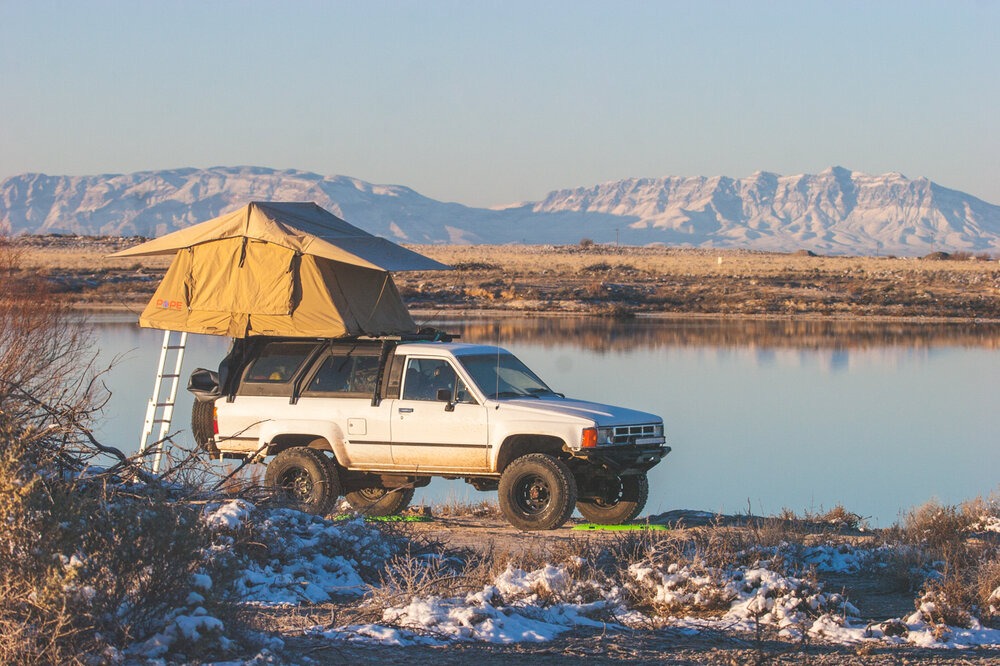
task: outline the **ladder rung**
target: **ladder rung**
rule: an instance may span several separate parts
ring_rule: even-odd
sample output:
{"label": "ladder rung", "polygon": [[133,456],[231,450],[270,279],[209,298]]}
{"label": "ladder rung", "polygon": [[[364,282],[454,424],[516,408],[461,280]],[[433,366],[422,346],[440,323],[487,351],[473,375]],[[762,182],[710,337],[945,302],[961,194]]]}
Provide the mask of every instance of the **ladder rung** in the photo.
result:
{"label": "ladder rung", "polygon": [[[151,467],[154,473],[158,472],[163,453],[166,448],[166,442],[161,442],[151,445],[149,440],[155,427],[159,424],[161,435],[165,435],[174,416],[173,412],[176,406],[175,395],[181,375],[181,368],[186,348],[187,333],[181,332],[179,341],[174,340],[174,332],[167,330],[164,334],[153,392],[148,403],[142,438],[139,451],[156,450],[156,456]],[[172,372],[164,373],[170,356],[174,357],[169,365],[173,368]],[[160,394],[164,390],[168,391],[167,401],[161,401]],[[154,418],[158,412],[161,418]],[[169,351],[175,352],[172,356]]]}

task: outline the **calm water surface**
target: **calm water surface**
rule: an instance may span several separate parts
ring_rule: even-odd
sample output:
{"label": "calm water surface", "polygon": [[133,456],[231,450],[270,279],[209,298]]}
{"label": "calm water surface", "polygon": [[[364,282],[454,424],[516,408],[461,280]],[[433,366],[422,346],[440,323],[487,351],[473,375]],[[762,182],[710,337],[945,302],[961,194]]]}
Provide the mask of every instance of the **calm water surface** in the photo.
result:
{"label": "calm water surface", "polygon": [[[1000,327],[989,325],[642,319],[621,321],[566,317],[431,323],[462,335],[462,341],[499,343],[519,356],[556,390],[577,397],[631,407],[663,415],[673,452],[650,473],[651,495],[646,511],[651,514],[679,508],[771,514],[784,509],[819,511],[841,504],[881,527],[896,522],[901,512],[932,498],[951,504],[995,491],[1000,483]],[[113,394],[97,432],[101,441],[136,451],[163,333],[139,329],[128,316],[92,316],[102,360],[119,359],[105,381]],[[190,335],[184,375],[199,366],[215,368],[228,347],[229,339]],[[478,500],[490,497],[459,482],[437,480],[417,492],[416,501]],[[181,390],[174,430],[182,428],[181,440],[189,438],[190,395]]]}

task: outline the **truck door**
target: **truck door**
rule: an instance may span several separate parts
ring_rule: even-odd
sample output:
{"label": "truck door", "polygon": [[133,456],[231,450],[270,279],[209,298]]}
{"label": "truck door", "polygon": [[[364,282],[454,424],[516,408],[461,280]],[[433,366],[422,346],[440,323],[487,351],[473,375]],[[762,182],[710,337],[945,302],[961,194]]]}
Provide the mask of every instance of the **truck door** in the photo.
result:
{"label": "truck door", "polygon": [[383,403],[375,406],[371,404],[379,366],[378,348],[346,348],[334,347],[321,359],[312,375],[308,376],[296,409],[298,418],[328,422],[334,425],[339,440],[331,442],[342,464],[353,469],[383,469],[391,465],[389,426],[390,405]]}
{"label": "truck door", "polygon": [[[460,470],[480,473],[486,471],[488,458],[488,410],[477,403],[453,365],[447,359],[412,357],[406,359],[399,399],[392,401],[391,423],[392,459],[395,466],[418,470]],[[452,400],[447,402],[438,399],[440,391],[447,391]]]}

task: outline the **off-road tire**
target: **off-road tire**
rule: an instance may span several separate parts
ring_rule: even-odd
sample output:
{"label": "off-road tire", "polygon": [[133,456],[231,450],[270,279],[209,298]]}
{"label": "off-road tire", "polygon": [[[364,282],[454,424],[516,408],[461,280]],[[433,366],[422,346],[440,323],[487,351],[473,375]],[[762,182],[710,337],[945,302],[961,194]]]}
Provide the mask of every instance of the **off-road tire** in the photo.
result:
{"label": "off-road tire", "polygon": [[414,496],[414,488],[402,488],[388,489],[380,487],[371,487],[349,492],[344,496],[353,509],[363,515],[377,517],[396,515],[408,507]]}
{"label": "off-road tire", "polygon": [[215,455],[219,453],[214,441],[214,401],[195,401],[192,406],[191,429],[194,440],[199,447],[210,454]]}
{"label": "off-road tire", "polygon": [[331,464],[323,453],[317,450],[299,446],[280,451],[267,466],[264,482],[266,488],[273,489],[280,500],[291,503],[294,507],[305,512],[325,516],[332,511],[341,492],[341,487],[335,466]]}
{"label": "off-road tire", "polygon": [[603,500],[591,501],[578,501],[576,507],[584,518],[591,523],[609,525],[613,525],[625,523],[636,518],[644,508],[648,498],[649,484],[646,474],[619,477],[615,476],[609,481],[610,495]]}
{"label": "off-road tire", "polygon": [[563,525],[573,512],[577,494],[576,482],[567,465],[560,460],[546,454],[534,453],[517,458],[506,467],[501,476],[499,484],[499,502],[501,510],[510,524],[523,531],[555,529]]}

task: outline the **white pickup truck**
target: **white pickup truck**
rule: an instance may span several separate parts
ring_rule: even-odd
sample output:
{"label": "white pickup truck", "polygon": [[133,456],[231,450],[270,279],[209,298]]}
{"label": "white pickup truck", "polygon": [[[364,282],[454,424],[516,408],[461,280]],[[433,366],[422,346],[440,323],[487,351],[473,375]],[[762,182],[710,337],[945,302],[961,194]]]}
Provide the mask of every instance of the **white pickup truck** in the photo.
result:
{"label": "white pickup truck", "polygon": [[188,387],[196,396],[192,428],[200,444],[214,455],[263,461],[270,457],[264,483],[308,510],[322,514],[331,511],[342,494],[358,512],[389,516],[408,506],[415,488],[427,485],[432,477],[462,478],[479,490],[499,490],[499,504],[509,523],[522,530],[556,529],[577,509],[591,523],[616,524],[634,519],[644,507],[648,494],[647,471],[667,455],[662,418],[649,413],[567,398],[551,389],[515,356],[499,347],[456,343],[446,334],[429,334],[408,339],[296,339],[254,338],[236,341],[217,373],[198,369]]}

